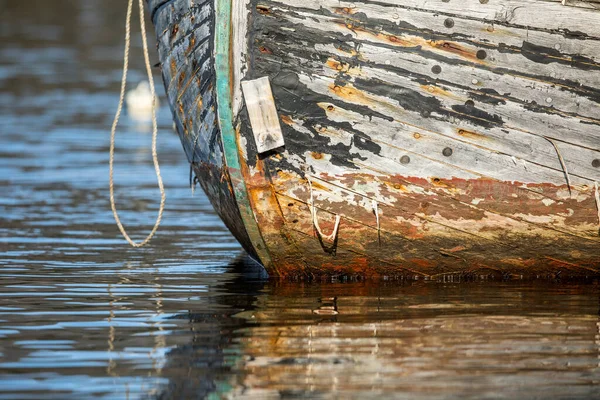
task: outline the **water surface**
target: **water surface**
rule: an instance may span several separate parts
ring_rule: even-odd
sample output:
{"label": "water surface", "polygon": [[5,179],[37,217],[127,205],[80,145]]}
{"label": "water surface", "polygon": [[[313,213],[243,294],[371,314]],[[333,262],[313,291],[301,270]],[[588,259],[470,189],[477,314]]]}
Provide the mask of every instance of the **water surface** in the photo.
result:
{"label": "water surface", "polygon": [[[447,399],[452,398],[600,398],[599,288],[597,282],[352,282],[312,283],[266,281],[217,218],[203,193],[192,194],[188,184],[188,168],[177,136],[172,132],[170,112],[161,91],[159,155],[167,187],[168,201],[163,226],[149,248],[131,250],[118,233],[108,203],[108,133],[118,97],[123,40],[125,1],[0,1],[0,272],[0,399],[345,398]],[[155,218],[159,197],[151,161],[149,126],[124,115],[117,139],[116,196],[124,224],[138,240],[148,232]],[[131,79],[132,87],[144,77],[139,40],[134,41]]]}

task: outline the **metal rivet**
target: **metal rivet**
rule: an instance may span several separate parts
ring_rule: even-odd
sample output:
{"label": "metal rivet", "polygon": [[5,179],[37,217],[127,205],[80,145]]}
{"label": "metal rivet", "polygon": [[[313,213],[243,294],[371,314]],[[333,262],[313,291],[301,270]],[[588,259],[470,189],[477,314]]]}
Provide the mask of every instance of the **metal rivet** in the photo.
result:
{"label": "metal rivet", "polygon": [[480,50],[476,52],[476,57],[481,60],[485,59],[487,56],[487,54],[485,50]]}
{"label": "metal rivet", "polygon": [[418,139],[422,136],[418,133],[414,133],[413,137],[416,139]]}
{"label": "metal rivet", "polygon": [[480,4],[487,4],[489,1],[490,0],[479,0]]}
{"label": "metal rivet", "polygon": [[487,31],[489,32],[493,32],[495,29],[493,28],[495,27],[491,25],[487,27]]}
{"label": "metal rivet", "polygon": [[476,85],[477,84],[480,82],[476,79],[473,79],[472,82],[472,84]]}
{"label": "metal rivet", "polygon": [[434,65],[431,70],[434,74],[438,74],[441,73],[442,70],[441,66],[437,65]]}
{"label": "metal rivet", "polygon": [[561,49],[561,45],[557,43],[557,45],[556,43],[554,47],[556,50],[560,50]]}
{"label": "metal rivet", "polygon": [[445,148],[444,148],[442,153],[443,153],[444,156],[448,157],[452,155],[453,154],[453,150],[451,148],[447,147]]}
{"label": "metal rivet", "polygon": [[471,100],[467,100],[465,103],[465,107],[469,110],[471,110],[475,107],[475,103]]}
{"label": "metal rivet", "polygon": [[410,162],[411,161],[409,156],[405,155],[401,157],[400,162],[403,164],[409,164]]}
{"label": "metal rivet", "polygon": [[390,65],[391,63],[391,61],[390,60],[386,60],[385,63],[386,65]]}
{"label": "metal rivet", "polygon": [[548,103],[552,103],[553,99],[551,97],[547,97],[549,98],[546,98],[546,102]]}
{"label": "metal rivet", "polygon": [[594,159],[592,162],[592,166],[595,168],[600,168],[600,159]]}
{"label": "metal rivet", "polygon": [[448,18],[444,21],[444,25],[446,28],[450,28],[454,27],[454,23],[453,19],[449,18]]}

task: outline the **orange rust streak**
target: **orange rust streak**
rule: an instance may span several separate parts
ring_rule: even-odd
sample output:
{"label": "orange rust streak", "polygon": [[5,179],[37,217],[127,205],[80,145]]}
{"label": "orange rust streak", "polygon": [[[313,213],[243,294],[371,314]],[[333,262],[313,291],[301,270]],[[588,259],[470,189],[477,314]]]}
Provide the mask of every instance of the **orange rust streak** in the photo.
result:
{"label": "orange rust streak", "polygon": [[333,7],[333,9],[334,13],[342,15],[352,15],[356,13],[357,11],[358,10],[354,7]]}
{"label": "orange rust streak", "polygon": [[466,100],[462,97],[457,96],[452,93],[441,88],[437,86],[431,85],[420,85],[420,87],[423,91],[435,96],[445,97],[460,101],[464,101]]}
{"label": "orange rust streak", "polygon": [[439,52],[448,53],[460,56],[462,58],[481,65],[487,65],[488,63],[481,59],[477,58],[477,50],[473,49],[469,49],[455,42],[447,41],[438,41],[428,40],[418,36],[408,37],[399,37],[395,35],[383,32],[377,32],[367,29],[363,26],[362,22],[350,19],[343,21],[336,21],[336,25],[344,27],[350,30],[360,37],[362,33],[367,35],[381,43],[390,43],[395,46],[401,47],[412,48],[420,47],[427,49],[435,50]]}
{"label": "orange rust streak", "polygon": [[292,126],[294,123],[293,119],[290,116],[286,115],[281,115],[280,117],[281,121],[287,125]]}
{"label": "orange rust streak", "polygon": [[488,140],[490,139],[486,136],[482,134],[476,132],[470,131],[463,129],[458,129],[457,132],[460,136],[477,140]]}
{"label": "orange rust streak", "polygon": [[191,53],[194,48],[196,42],[194,36],[191,36],[188,47],[185,52],[186,57],[187,56]]}
{"label": "orange rust streak", "polygon": [[458,55],[463,58],[467,59],[473,62],[480,64],[488,64],[482,60],[477,58],[476,52],[471,51],[460,45],[454,42],[444,41],[432,41],[428,43],[430,47],[446,52],[453,54]]}

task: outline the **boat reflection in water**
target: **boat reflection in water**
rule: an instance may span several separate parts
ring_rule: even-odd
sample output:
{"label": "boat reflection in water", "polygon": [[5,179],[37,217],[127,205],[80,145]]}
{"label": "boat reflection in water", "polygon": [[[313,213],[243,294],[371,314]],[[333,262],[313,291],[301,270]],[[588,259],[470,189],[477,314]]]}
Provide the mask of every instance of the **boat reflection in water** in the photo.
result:
{"label": "boat reflection in water", "polygon": [[292,397],[329,398],[524,398],[591,398],[597,394],[600,381],[599,356],[598,287],[592,284],[578,286],[565,283],[469,282],[463,283],[423,282],[372,284],[365,282],[314,284],[242,279],[231,284],[227,292],[237,292],[242,284],[247,288],[248,297],[226,296],[219,298],[225,310],[245,310],[234,314],[221,315],[189,312],[176,318],[189,318],[195,334],[192,343],[171,350],[163,370],[171,382],[159,398],[203,397],[211,393],[230,398],[269,398]]}

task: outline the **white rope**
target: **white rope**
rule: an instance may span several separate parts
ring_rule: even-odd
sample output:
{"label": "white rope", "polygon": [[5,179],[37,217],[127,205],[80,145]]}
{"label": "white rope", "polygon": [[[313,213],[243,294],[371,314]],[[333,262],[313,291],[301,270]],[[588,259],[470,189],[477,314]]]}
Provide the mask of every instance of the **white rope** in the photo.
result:
{"label": "white rope", "polygon": [[123,72],[121,84],[121,88],[118,108],[112,125],[110,142],[109,173],[110,201],[113,214],[120,231],[132,247],[143,247],[153,238],[159,226],[162,219],[166,200],[166,196],[160,170],[157,153],[157,129],[156,111],[155,90],[150,63],[149,56],[145,25],[143,0],[139,0],[139,13],[144,56],[151,94],[153,100],[152,109],[152,121],[153,125],[152,144],[152,156],[161,196],[161,200],[158,215],[154,226],[152,230],[145,240],[139,243],[133,241],[127,233],[118,215],[114,197],[114,180],[113,176],[114,164],[115,135],[123,105],[126,87],[129,58],[131,31],[131,19],[133,4],[133,0],[129,0],[126,19],[126,29]]}
{"label": "white rope", "polygon": [[310,194],[310,201],[309,206],[312,218],[313,225],[318,234],[320,235],[321,239],[325,239],[329,241],[335,241],[338,235],[341,218],[339,215],[336,215],[336,220],[333,232],[329,235],[324,234],[320,227],[318,220],[316,207],[315,209],[314,204],[314,200],[313,189],[311,180],[309,176],[306,176],[309,184]]}

